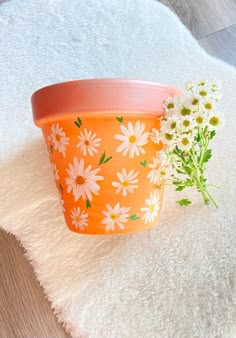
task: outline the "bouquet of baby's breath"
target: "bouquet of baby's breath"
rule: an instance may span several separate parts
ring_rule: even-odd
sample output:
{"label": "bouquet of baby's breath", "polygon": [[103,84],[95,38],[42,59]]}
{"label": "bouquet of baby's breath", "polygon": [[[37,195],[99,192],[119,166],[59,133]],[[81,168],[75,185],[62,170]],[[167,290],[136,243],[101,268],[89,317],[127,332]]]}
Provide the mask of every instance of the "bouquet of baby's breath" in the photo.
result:
{"label": "bouquet of baby's breath", "polygon": [[[161,119],[161,126],[159,136],[155,130],[156,136],[156,143],[161,142],[164,144],[164,148],[167,160],[173,170],[169,178],[175,186],[176,191],[181,191],[188,187],[195,187],[201,194],[206,205],[211,203],[216,207],[218,207],[216,203],[208,191],[208,187],[213,185],[208,184],[205,174],[206,164],[212,156],[212,152],[209,146],[211,141],[215,136],[218,128],[222,123],[221,116],[217,110],[217,104],[221,97],[219,94],[220,85],[218,82],[214,83],[210,83],[204,81],[197,83],[191,83],[186,85],[186,95],[175,97],[169,97],[164,103],[165,114]],[[182,199],[176,202],[182,205],[188,205],[192,202],[188,199]],[[161,178],[167,178],[168,170],[164,170]]]}

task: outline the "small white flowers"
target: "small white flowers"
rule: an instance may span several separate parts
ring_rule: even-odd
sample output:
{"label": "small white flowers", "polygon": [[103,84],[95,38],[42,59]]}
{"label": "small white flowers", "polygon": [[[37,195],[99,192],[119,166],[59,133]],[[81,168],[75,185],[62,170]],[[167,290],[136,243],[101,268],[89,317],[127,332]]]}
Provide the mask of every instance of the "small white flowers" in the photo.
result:
{"label": "small white flowers", "polygon": [[192,146],[193,137],[189,134],[184,134],[179,137],[178,142],[177,144],[179,149],[183,151],[188,151]]}
{"label": "small white flowers", "polygon": [[144,214],[142,218],[144,220],[145,224],[148,223],[152,223],[157,216],[160,208],[159,199],[157,192],[151,192],[149,198],[145,200],[147,207],[141,208],[141,211],[145,213]]}
{"label": "small white flowers", "polygon": [[119,172],[118,171],[117,176],[119,180],[119,182],[112,182],[112,186],[117,188],[116,190],[116,194],[117,194],[121,192],[122,194],[122,196],[126,196],[129,193],[133,193],[135,189],[139,188],[138,187],[137,182],[138,184],[138,179],[137,177],[139,173],[140,172],[135,172],[134,169],[133,169],[127,173],[126,169],[124,167],[121,171],[121,173]]}
{"label": "small white flowers", "polygon": [[102,169],[98,168],[92,170],[92,166],[90,165],[84,168],[84,159],[79,160],[75,157],[73,161],[73,164],[69,164],[69,168],[66,170],[69,176],[66,178],[67,192],[69,193],[72,191],[76,202],[81,196],[84,201],[87,199],[92,201],[92,194],[98,195],[99,189],[100,191],[100,186],[96,182],[101,180],[105,180],[103,176],[99,176],[95,175]]}
{"label": "small white flowers", "polygon": [[[217,82],[210,83],[204,80],[197,83],[189,83],[186,87],[188,94],[173,98],[168,98],[163,105],[166,113],[161,120],[161,128],[160,139],[164,146],[168,160],[174,170],[171,175],[172,177],[172,182],[175,186],[176,191],[181,191],[188,187],[196,187],[197,191],[201,193],[205,204],[212,203],[215,207],[219,207],[207,190],[207,180],[204,176],[204,171],[207,163],[212,155],[212,151],[208,147],[211,140],[216,135],[216,131],[222,124],[222,117],[216,110],[217,104],[221,97],[218,91],[221,85]],[[153,163],[148,166],[152,169],[147,176],[152,184],[160,180],[158,159],[153,159]],[[192,202],[187,199],[178,200],[178,204],[187,206]],[[167,170],[163,170],[164,178]]]}
{"label": "small white flowers", "polygon": [[104,224],[106,225],[105,230],[106,232],[110,231],[114,231],[116,226],[118,226],[122,231],[125,227],[124,228],[124,223],[126,223],[128,221],[129,215],[128,213],[131,208],[129,207],[121,207],[119,202],[113,208],[111,205],[107,204],[106,205],[107,210],[106,210],[102,212],[106,217],[102,220],[102,224]]}
{"label": "small white flowers", "polygon": [[145,123],[140,123],[140,121],[137,121],[134,126],[131,122],[128,122],[128,128],[121,124],[120,129],[123,135],[115,135],[115,139],[120,140],[123,142],[117,147],[116,151],[118,152],[122,152],[123,157],[124,156],[128,154],[129,154],[130,158],[134,158],[135,155],[139,157],[141,153],[143,154],[146,152],[143,148],[144,145],[148,143],[149,132],[144,132],[145,127]]}
{"label": "small white flowers", "polygon": [[204,130],[204,133],[208,131],[216,130],[221,123],[222,123],[220,115],[215,110],[216,104],[220,97],[217,91],[220,86],[217,82],[211,84],[206,81],[201,81],[197,83],[189,83],[186,87],[189,94],[183,97],[168,98],[163,105],[166,111],[166,115],[161,120],[161,132],[159,138],[165,146],[166,151],[171,151],[176,148],[182,151],[188,151],[193,145],[197,143],[196,139],[199,129]]}
{"label": "small white flowers", "polygon": [[71,211],[71,215],[72,223],[75,227],[80,229],[80,231],[84,231],[85,229],[88,225],[88,214],[84,211],[81,210],[80,207],[74,207]]}
{"label": "small white flowers", "polygon": [[91,156],[95,155],[94,154],[94,153],[98,153],[98,149],[96,149],[100,146],[101,142],[101,138],[97,138],[96,132],[92,134],[92,132],[87,130],[87,128],[85,128],[84,131],[82,131],[78,137],[79,141],[80,141],[77,145],[77,146],[82,152],[84,157],[85,155],[86,157],[87,153]]}
{"label": "small white flowers", "polygon": [[49,141],[51,141],[55,149],[56,150],[57,150],[65,157],[66,146],[69,144],[69,139],[70,138],[66,137],[65,133],[61,127],[60,128],[59,123],[55,123],[57,124],[53,124],[51,128],[51,134],[48,138]]}

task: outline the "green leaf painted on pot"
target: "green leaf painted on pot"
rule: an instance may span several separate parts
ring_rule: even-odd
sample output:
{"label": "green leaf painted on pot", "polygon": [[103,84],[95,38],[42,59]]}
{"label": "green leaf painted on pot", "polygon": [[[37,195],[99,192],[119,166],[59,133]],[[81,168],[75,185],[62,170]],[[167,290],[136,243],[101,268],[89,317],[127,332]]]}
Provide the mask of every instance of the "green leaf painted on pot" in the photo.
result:
{"label": "green leaf painted on pot", "polygon": [[106,158],[106,152],[104,152],[101,156],[99,161],[99,165],[104,164],[111,160],[112,158],[112,156],[110,156]]}
{"label": "green leaf painted on pot", "polygon": [[106,159],[105,159],[103,163],[105,164],[106,163],[112,159],[112,156],[110,156]]}
{"label": "green leaf painted on pot", "polygon": [[147,163],[147,161],[145,160],[142,162],[139,163],[144,167],[146,167]]}
{"label": "green leaf painted on pot", "polygon": [[64,189],[62,185],[60,184],[59,183],[59,187],[62,194],[64,193]]}
{"label": "green leaf painted on pot", "polygon": [[50,149],[52,155],[53,153],[53,145],[50,145]]}
{"label": "green leaf painted on pot", "polygon": [[80,128],[82,124],[82,120],[78,117],[76,121],[74,121],[75,125],[79,128]]}
{"label": "green leaf painted on pot", "polygon": [[212,156],[212,152],[211,149],[207,149],[205,153],[204,154],[202,162],[204,163],[208,162],[208,161],[211,157]]}
{"label": "green leaf painted on pot", "polygon": [[182,199],[176,202],[177,203],[182,206],[187,206],[191,204],[191,201],[187,199]]}
{"label": "green leaf painted on pot", "polygon": [[121,123],[123,122],[123,116],[119,117],[116,117],[117,121]]}
{"label": "green leaf painted on pot", "polygon": [[136,220],[140,218],[138,215],[134,214],[130,216],[129,219],[132,220]]}
{"label": "green leaf painted on pot", "polygon": [[100,165],[104,162],[106,155],[105,151],[101,156],[99,161],[99,165]]}
{"label": "green leaf painted on pot", "polygon": [[86,200],[86,208],[91,208],[92,206],[89,200]]}

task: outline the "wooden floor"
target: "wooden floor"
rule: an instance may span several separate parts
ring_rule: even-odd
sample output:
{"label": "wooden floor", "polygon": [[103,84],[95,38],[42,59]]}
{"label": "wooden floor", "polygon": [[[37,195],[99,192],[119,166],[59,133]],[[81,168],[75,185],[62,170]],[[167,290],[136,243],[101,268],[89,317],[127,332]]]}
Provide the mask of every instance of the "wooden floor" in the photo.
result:
{"label": "wooden floor", "polygon": [[[42,289],[34,276],[32,268],[24,257],[24,251],[17,241],[12,236],[7,234],[0,230],[0,333],[0,337],[70,337],[57,322],[48,302],[44,297]],[[161,2],[167,6],[178,15],[184,24],[188,27],[199,42],[208,52],[236,66],[236,0],[161,0]],[[0,0],[0,4],[4,1]]]}

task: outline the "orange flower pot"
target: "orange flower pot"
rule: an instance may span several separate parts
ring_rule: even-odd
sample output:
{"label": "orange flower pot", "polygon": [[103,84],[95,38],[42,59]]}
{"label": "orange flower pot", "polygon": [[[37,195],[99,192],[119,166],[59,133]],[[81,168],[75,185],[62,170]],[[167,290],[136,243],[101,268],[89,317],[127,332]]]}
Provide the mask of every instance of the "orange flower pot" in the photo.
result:
{"label": "orange flower pot", "polygon": [[35,124],[41,128],[46,142],[57,188],[60,196],[61,205],[68,228],[75,232],[86,234],[115,234],[135,232],[151,228],[157,224],[162,203],[163,193],[158,187],[161,182],[155,174],[155,170],[161,160],[158,154],[161,148],[154,142],[159,129],[159,118],[163,113],[162,103],[167,97],[180,94],[178,89],[165,85],[151,82],[122,79],[93,79],[61,83],[43,88],[35,92],[32,97],[32,105]]}

